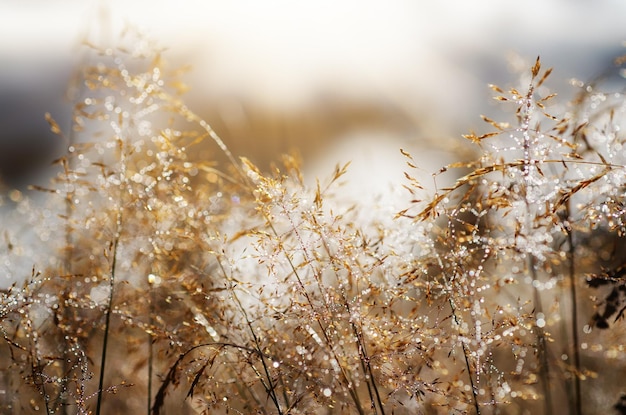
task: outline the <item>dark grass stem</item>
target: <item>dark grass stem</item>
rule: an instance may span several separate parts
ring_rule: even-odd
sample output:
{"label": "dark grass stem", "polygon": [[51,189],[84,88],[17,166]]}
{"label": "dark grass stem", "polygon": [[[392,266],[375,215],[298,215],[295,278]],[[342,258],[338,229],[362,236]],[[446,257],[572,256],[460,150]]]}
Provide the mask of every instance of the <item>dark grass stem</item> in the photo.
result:
{"label": "dark grass stem", "polygon": [[[382,415],[386,414],[381,400],[379,391],[376,385],[375,377],[371,367],[370,358],[368,355],[362,332],[352,321],[351,326],[354,334],[357,340],[357,344],[362,371],[366,376],[367,381],[366,383],[371,403],[371,407],[376,415],[378,413],[376,406],[378,405]],[[349,313],[350,311],[347,301],[346,304]]]}
{"label": "dark grass stem", "polygon": [[[239,298],[234,291],[234,287],[233,284],[229,284],[229,290],[231,298],[236,302],[243,316],[252,336],[257,354],[260,358],[264,374],[259,373],[253,363],[250,361],[250,367],[255,371],[265,390],[277,409],[279,415],[283,415],[282,406],[276,392],[276,385],[272,378],[271,374],[267,365],[265,356],[258,337],[246,310]],[[218,260],[218,264],[225,278],[229,280],[221,261]]]}
{"label": "dark grass stem", "polygon": [[[161,411],[167,391],[170,385],[176,384],[178,378],[176,374],[186,357],[195,351],[202,348],[211,347],[221,349],[230,348],[262,357],[267,358],[272,358],[270,356],[257,349],[228,342],[211,342],[193,346],[180,354],[174,364],[170,366],[169,370],[157,392],[154,401],[151,413],[153,415],[160,415]],[[262,413],[266,413],[265,409],[261,408]],[[257,402],[261,402],[257,398]],[[241,385],[237,384],[238,388]]]}
{"label": "dark grass stem", "polygon": [[[377,413],[377,404],[382,415],[385,415],[385,411],[377,384],[375,375],[372,369],[370,356],[368,354],[363,332],[352,320],[350,323],[354,335],[357,340],[357,344],[362,370],[367,380],[367,387],[371,403],[371,406],[375,413]],[[308,263],[311,263],[306,247],[291,217],[286,209],[284,209],[285,213],[289,218],[291,224],[299,243],[303,250]],[[336,261],[325,237],[322,236],[321,240],[325,251],[328,256],[332,261]],[[352,312],[348,299],[344,290],[341,290],[343,304],[350,316]],[[322,228],[313,214],[311,217],[312,221],[318,229]],[[335,278],[338,282],[340,278],[337,272],[338,267],[334,267]],[[317,281],[321,288],[321,282]],[[323,231],[319,233],[323,236]]]}
{"label": "dark grass stem", "polygon": [[101,355],[100,370],[97,395],[96,415],[100,415],[102,406],[102,398],[104,390],[104,382],[109,333],[110,331],[110,317],[111,317],[115,283],[115,273],[119,239],[119,233],[121,225],[121,214],[118,214],[117,222],[118,232],[113,242],[112,251],[112,257],[110,271],[110,289],[107,306],[105,312],[105,322],[103,344]]}
{"label": "dark grass stem", "polygon": [[53,410],[50,406],[50,397],[47,390],[46,385],[46,379],[43,373],[43,368],[40,359],[36,358],[37,363],[33,371],[34,380],[36,385],[40,388],[41,394],[42,394],[46,412],[47,415],[53,414]]}
{"label": "dark grass stem", "polygon": [[[578,299],[576,279],[575,250],[571,226],[567,225],[566,228],[569,252],[568,258],[569,264],[569,276],[572,319],[571,321],[572,341],[572,350],[575,372],[573,376],[574,388],[574,399],[575,415],[582,415],[581,386],[580,378],[581,370],[581,366],[579,349],[578,320]],[[569,214],[569,205],[567,211]]]}
{"label": "dark grass stem", "polygon": [[154,301],[154,293],[151,285],[149,281],[150,288],[149,305],[149,326],[151,331],[148,334],[148,358],[147,401],[147,415],[150,415],[151,411],[152,403],[153,370],[153,366],[154,362],[153,357],[154,350],[152,328],[154,324],[154,318],[153,316],[155,312]]}
{"label": "dark grass stem", "polygon": [[[62,162],[64,171],[65,191],[65,213],[67,220],[65,227],[65,246],[68,248],[73,248],[73,229],[70,221],[73,211],[73,202],[75,195],[75,187],[71,180],[71,172],[74,162],[74,157],[65,157]],[[71,317],[68,305],[70,296],[67,288],[64,288],[60,296],[60,301],[62,305],[63,321],[71,321]],[[63,373],[69,373],[71,369],[67,366],[70,359],[68,352],[71,340],[64,335],[62,341],[64,342],[62,366]],[[73,249],[66,249],[64,257],[64,275],[73,275],[72,257],[73,255]],[[67,139],[68,149],[75,143],[75,134],[72,127]],[[60,415],[67,415],[67,402],[66,398],[62,398],[60,411]],[[67,388],[67,380],[64,380],[65,386]]]}
{"label": "dark grass stem", "polygon": [[[473,403],[476,413],[476,415],[481,415],[481,412],[478,400],[478,395],[477,386],[474,381],[473,372],[470,361],[470,353],[465,342],[461,341],[461,343],[464,359],[465,364],[472,393]],[[453,298],[449,296],[448,300],[451,310],[452,316],[456,324],[460,326],[461,324],[460,320],[457,314],[456,309]],[[476,367],[476,372],[478,369]]]}
{"label": "dark grass stem", "polygon": [[[307,299],[307,304],[315,316],[315,320],[323,335],[324,339],[335,359],[338,362],[341,374],[351,398],[354,403],[359,415],[366,415],[354,383],[342,363],[342,359],[338,355],[327,329],[325,327],[315,309],[315,305],[305,286],[296,266],[290,256],[285,250],[284,255],[303,295]],[[279,234],[273,225],[269,216],[265,215],[265,219],[274,236],[278,238]],[[296,229],[291,223],[296,235],[299,239],[301,245],[304,245]],[[316,282],[321,289],[321,281],[316,277]],[[328,305],[324,300],[324,305],[328,310]],[[314,271],[314,275],[318,275]],[[306,247],[304,251],[306,254]],[[306,256],[308,261],[308,254]]]}
{"label": "dark grass stem", "polygon": [[[541,380],[545,403],[545,415],[552,415],[553,411],[552,395],[550,381],[550,372],[546,336],[543,328],[539,327],[535,321],[534,330],[536,331],[537,345],[539,372]],[[536,270],[536,259],[533,255],[529,255],[529,271],[531,274],[533,289],[534,317],[543,313],[543,309],[541,295],[538,286],[538,278]]]}

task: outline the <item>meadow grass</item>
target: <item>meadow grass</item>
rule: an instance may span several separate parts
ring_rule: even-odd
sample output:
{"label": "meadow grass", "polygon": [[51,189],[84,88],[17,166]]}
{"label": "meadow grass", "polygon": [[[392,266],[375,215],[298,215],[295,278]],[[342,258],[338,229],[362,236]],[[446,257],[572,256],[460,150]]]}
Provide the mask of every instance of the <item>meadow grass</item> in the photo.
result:
{"label": "meadow grass", "polygon": [[[429,193],[415,177],[420,159],[406,152],[406,176],[396,178],[408,196],[404,208],[390,214],[383,206],[348,205],[335,199],[341,188],[337,184],[350,165],[338,165],[327,180],[307,187],[297,157],[285,156],[267,171],[232,153],[211,126],[183,103],[176,71],[168,70],[159,54],[122,48],[95,50],[95,63],[83,67],[71,131],[65,131],[47,114],[52,131],[65,141],[66,152],[55,161],[59,172],[49,185],[32,187],[40,193],[37,204],[26,196],[14,207],[23,226],[31,227],[44,248],[26,269],[12,269],[25,280],[0,294],[2,412],[9,414],[193,413],[270,414],[421,414],[626,413],[621,381],[626,369],[623,317],[626,306],[624,235],[626,231],[624,125],[626,114],[623,86],[597,80],[573,83],[579,92],[573,102],[561,103],[548,89],[550,70],[543,69],[539,58],[522,77],[519,88],[491,86],[495,98],[505,109],[502,122],[483,115],[487,131],[464,136],[475,146],[476,159],[458,161],[433,174],[436,183],[442,175],[455,175],[453,184]],[[5,230],[4,263],[20,255],[19,235]]]}

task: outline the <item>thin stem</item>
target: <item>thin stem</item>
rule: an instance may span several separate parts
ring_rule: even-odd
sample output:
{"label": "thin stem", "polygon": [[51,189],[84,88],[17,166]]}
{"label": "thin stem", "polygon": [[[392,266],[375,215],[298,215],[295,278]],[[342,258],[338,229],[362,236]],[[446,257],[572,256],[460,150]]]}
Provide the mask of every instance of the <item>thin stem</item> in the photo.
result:
{"label": "thin stem", "polygon": [[[526,209],[526,232],[536,231],[535,226],[536,213],[533,206],[536,202],[530,195],[534,189],[534,184],[531,175],[536,169],[533,151],[534,141],[530,134],[532,130],[530,125],[535,106],[533,97],[535,88],[535,78],[539,70],[539,58],[536,65],[533,69],[533,76],[522,105],[519,109],[521,114],[520,123],[523,140],[523,156],[522,175],[524,179],[524,201]],[[549,363],[547,353],[546,337],[543,328],[535,323],[535,330],[537,334],[537,347],[540,370],[540,374],[545,401],[545,414],[552,415],[552,398],[549,380],[550,376]],[[543,315],[543,310],[536,267],[536,256],[528,252],[528,267],[532,278],[534,311],[535,320],[539,314]]]}
{"label": "thin stem", "polygon": [[[255,332],[254,328],[245,308],[234,291],[234,288],[231,283],[230,288],[230,294],[232,298],[237,304],[244,317],[256,347],[257,353],[260,358],[267,383],[267,385],[260,373],[257,373],[257,375],[266,391],[277,409],[279,415],[282,415],[282,411],[280,402],[276,393],[276,386],[273,380],[265,360],[266,358],[262,351],[262,348],[258,337]],[[224,276],[227,278],[226,272],[221,262],[218,259],[218,264]],[[256,372],[257,371],[253,363],[251,361],[250,364],[251,368]]]}
{"label": "thin stem", "polygon": [[[537,347],[540,370],[540,375],[542,382],[542,386],[545,399],[545,413],[548,415],[552,415],[552,397],[550,385],[550,373],[546,337],[543,329],[536,324],[534,328],[537,334]],[[543,313],[541,298],[538,286],[538,278],[536,270],[536,258],[532,255],[529,254],[529,272],[531,273],[533,289],[533,301],[535,309],[534,316],[536,316]]]}
{"label": "thin stem", "polygon": [[[114,292],[115,274],[117,251],[119,240],[119,232],[114,239],[112,250],[112,257],[110,277],[110,289],[107,307],[105,311],[106,315],[105,320],[105,325],[103,343],[103,347],[101,355],[100,371],[97,395],[98,394],[96,410],[96,415],[100,415],[101,411],[102,398],[104,387],[104,376],[106,365],[106,359],[108,343],[108,337],[110,329],[110,317],[112,309],[113,297]],[[121,222],[118,216],[118,228]]]}
{"label": "thin stem", "polygon": [[[67,157],[63,162],[64,173],[65,177],[65,214],[66,218],[65,231],[65,245],[64,266],[64,274],[69,275],[73,274],[72,259],[74,248],[73,243],[72,226],[70,220],[73,210],[73,203],[75,192],[70,173],[73,168],[74,157]],[[65,286],[60,295],[60,300],[62,307],[63,318],[67,321],[71,321],[71,315],[68,307],[69,295],[68,291]],[[63,342],[65,342],[65,346],[63,350],[62,370],[66,375],[71,369],[67,367],[70,360],[68,352],[70,345],[70,341],[67,336],[63,336]],[[62,397],[60,411],[60,415],[67,415],[67,398]],[[71,127],[68,139],[70,147],[75,143],[75,133]],[[67,387],[67,382],[65,381],[63,387]]]}
{"label": "thin stem", "polygon": [[43,399],[45,404],[46,414],[51,415],[53,412],[50,407],[50,398],[47,391],[46,386],[46,381],[43,373],[43,369],[40,360],[36,357],[36,367],[35,365],[36,370],[33,370],[35,385],[36,385],[40,388],[40,392],[43,396]]}
{"label": "thin stem", "polygon": [[[366,377],[367,381],[366,383],[371,404],[371,408],[373,409],[375,414],[377,414],[376,403],[374,399],[374,393],[375,393],[378,405],[383,415],[384,415],[384,411],[378,390],[375,381],[374,375],[371,368],[370,360],[367,353],[361,331],[357,328],[355,324],[351,323],[354,335],[358,342],[357,346],[359,354],[359,358],[362,370]],[[346,300],[346,306],[349,313],[350,311],[349,306]]]}
{"label": "thin stem", "polygon": [[[350,324],[358,344],[357,344],[361,365],[363,372],[366,376],[367,382],[367,387],[372,407],[377,414],[376,405],[377,403],[382,415],[386,414],[384,409],[373,371],[371,365],[362,330],[351,320]],[[324,248],[331,261],[336,261],[328,244],[320,225],[314,215],[311,215],[312,222],[320,229],[320,234]],[[297,236],[299,242],[305,254],[308,263],[310,264],[306,247],[298,232],[297,228],[291,219],[286,209],[284,210],[287,215]],[[350,304],[343,288],[341,292],[344,305],[349,315],[352,315]],[[339,282],[338,268],[334,268],[335,277]],[[321,289],[321,283],[318,279],[318,283]],[[325,303],[327,310],[329,306]],[[373,399],[375,394],[376,401]]]}
{"label": "thin stem", "polygon": [[[304,284],[301,278],[297,268],[286,250],[282,250],[302,293],[307,300],[307,304],[313,313],[316,322],[321,331],[325,341],[328,346],[330,351],[335,359],[338,363],[342,377],[359,414],[360,415],[365,415],[357,390],[343,365],[340,362],[344,361],[337,354],[336,348],[334,347],[328,332],[315,309],[315,305]],[[265,215],[266,221],[274,236],[279,237],[279,234],[273,225],[269,217]],[[299,237],[296,227],[292,225],[294,230],[299,240],[301,245],[303,245],[302,241]],[[311,262],[304,248],[306,260],[310,264]],[[316,281],[321,290],[321,281],[316,277]],[[328,305],[323,299],[324,306],[328,311]],[[313,271],[314,275],[317,275],[314,269]]]}
{"label": "thin stem", "polygon": [[[183,353],[181,353],[176,361],[170,368],[155,397],[152,412],[153,415],[158,415],[160,414],[169,385],[176,383],[176,373],[179,366],[185,358],[195,350],[206,347],[229,348],[233,348],[242,351],[246,351],[252,354],[267,358],[271,358],[260,350],[228,342],[212,342],[195,345]],[[255,396],[254,398],[258,403],[259,401]],[[266,411],[261,407],[262,413]],[[238,383],[236,387],[240,387]]]}
{"label": "thin stem", "polygon": [[[474,382],[470,361],[469,352],[466,345],[463,341],[461,342],[467,373],[468,371],[468,377],[470,382],[470,386],[472,391],[473,401],[474,406],[477,415],[481,415],[480,407],[478,401],[477,387]],[[452,297],[449,297],[448,302],[451,308],[452,314],[455,324],[460,325],[460,321],[456,312],[456,308],[453,301]]]}
{"label": "thin stem", "polygon": [[581,388],[580,379],[581,367],[579,349],[578,322],[577,301],[577,291],[575,275],[575,259],[574,254],[575,248],[573,241],[572,230],[568,225],[567,230],[567,235],[569,247],[569,268],[570,290],[570,294],[572,305],[572,319],[571,323],[572,339],[573,339],[572,350],[574,361],[575,372],[574,375],[574,392],[575,414],[582,415]]}
{"label": "thin stem", "polygon": [[[152,335],[151,331],[148,335],[148,373],[147,396],[147,415],[150,415],[151,411],[152,401],[152,390],[153,368],[153,342]],[[154,312],[154,294],[151,286],[150,286],[149,309],[150,316],[149,317],[149,326],[151,330],[154,323],[154,320],[153,316]]]}

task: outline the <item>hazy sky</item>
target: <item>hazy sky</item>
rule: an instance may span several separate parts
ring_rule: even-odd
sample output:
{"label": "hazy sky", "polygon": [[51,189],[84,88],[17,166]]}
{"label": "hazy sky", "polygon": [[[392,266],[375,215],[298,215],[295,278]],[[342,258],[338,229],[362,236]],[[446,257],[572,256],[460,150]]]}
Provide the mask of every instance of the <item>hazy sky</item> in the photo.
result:
{"label": "hazy sky", "polygon": [[238,90],[251,97],[270,103],[293,103],[322,84],[357,92],[378,89],[386,93],[415,93],[420,89],[427,90],[445,79],[448,86],[458,84],[450,75],[473,78],[481,61],[501,68],[505,66],[506,53],[517,52],[526,57],[541,54],[551,67],[564,60],[569,67],[561,71],[584,72],[583,65],[594,65],[588,54],[616,52],[626,37],[626,2],[619,0],[528,0],[521,2],[505,2],[497,0],[453,1],[340,1],[321,0],[296,2],[292,1],[132,0],[87,1],[83,0],[0,1],[0,59],[3,63],[0,75],[17,75],[46,77],[46,67],[76,61],[80,42],[85,36],[96,42],[114,44],[116,36],[127,23],[139,27],[171,53],[193,63],[197,79],[218,92]]}
{"label": "hazy sky", "polygon": [[[61,97],[74,67],[84,55],[79,43],[86,38],[99,45],[114,45],[125,24],[140,28],[166,50],[165,57],[177,64],[192,64],[189,100],[196,103],[230,96],[283,112],[304,111],[320,93],[355,101],[385,101],[442,130],[435,133],[458,135],[481,124],[478,117],[490,94],[485,84],[507,82],[515,79],[506,69],[512,53],[529,60],[541,55],[545,66],[555,66],[556,87],[563,88],[569,76],[587,78],[607,67],[615,56],[625,51],[621,43],[626,39],[626,0],[540,0],[510,1],[493,0],[453,1],[342,1],[320,0],[313,1],[113,0],[99,1],[79,0],[0,0],[0,105],[5,115],[0,117],[0,142],[12,141],[20,129],[47,128],[42,115],[46,110],[63,119],[69,106]],[[0,150],[7,154],[7,143]]]}

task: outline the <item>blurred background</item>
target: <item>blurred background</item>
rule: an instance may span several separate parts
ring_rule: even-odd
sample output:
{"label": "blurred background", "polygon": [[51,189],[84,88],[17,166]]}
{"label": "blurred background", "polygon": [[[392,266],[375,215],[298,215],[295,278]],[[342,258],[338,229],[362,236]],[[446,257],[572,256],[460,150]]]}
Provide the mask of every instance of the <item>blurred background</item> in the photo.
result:
{"label": "blurred background", "polygon": [[6,193],[46,177],[51,161],[59,154],[61,142],[50,131],[43,114],[49,111],[65,131],[69,131],[72,102],[64,94],[78,66],[85,63],[89,52],[80,44],[86,40],[102,47],[115,46],[117,37],[127,24],[138,28],[161,48],[170,66],[192,66],[185,80],[190,88],[184,101],[212,125],[235,154],[244,155],[264,167],[282,153],[295,150],[303,156],[305,172],[311,177],[329,175],[335,163],[352,161],[351,176],[355,194],[401,179],[404,163],[398,148],[410,150],[426,172],[437,170],[446,160],[447,155],[462,143],[461,133],[483,128],[478,115],[491,112],[489,83],[504,85],[517,80],[512,68],[524,61],[529,64],[540,54],[544,67],[556,67],[550,86],[568,96],[570,78],[588,79],[610,67],[613,58],[623,54],[626,37],[626,3],[622,0],[567,0],[508,2],[493,0],[427,2],[414,0],[380,1],[229,1],[195,0],[167,1],[1,0],[0,11],[0,172]]}

